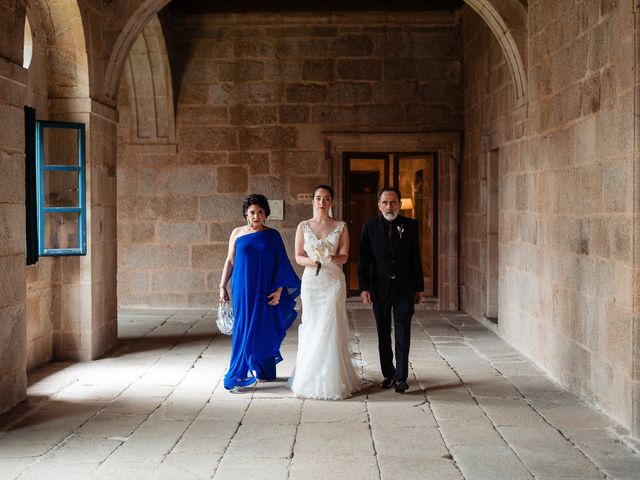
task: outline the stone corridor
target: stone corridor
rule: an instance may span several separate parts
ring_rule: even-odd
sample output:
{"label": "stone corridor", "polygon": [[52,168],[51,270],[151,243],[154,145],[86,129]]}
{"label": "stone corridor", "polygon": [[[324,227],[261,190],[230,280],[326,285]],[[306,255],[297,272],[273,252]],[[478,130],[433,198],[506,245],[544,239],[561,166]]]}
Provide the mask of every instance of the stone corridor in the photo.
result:
{"label": "stone corridor", "polygon": [[[624,430],[557,385],[517,351],[465,314],[421,311],[414,318],[411,360],[410,390],[404,395],[380,389],[374,324],[367,309],[351,312],[353,349],[364,362],[363,375],[370,383],[365,391],[344,402],[293,399],[281,382],[264,383],[244,394],[232,395],[223,389],[221,380],[228,362],[230,339],[217,334],[214,311],[183,311],[121,310],[119,318],[120,342],[105,359],[89,363],[53,363],[29,375],[29,400],[0,418],[0,479],[202,479],[451,479],[640,479],[640,458],[630,447]],[[283,381],[294,367],[297,338],[293,327],[281,349],[285,360],[277,371]]]}

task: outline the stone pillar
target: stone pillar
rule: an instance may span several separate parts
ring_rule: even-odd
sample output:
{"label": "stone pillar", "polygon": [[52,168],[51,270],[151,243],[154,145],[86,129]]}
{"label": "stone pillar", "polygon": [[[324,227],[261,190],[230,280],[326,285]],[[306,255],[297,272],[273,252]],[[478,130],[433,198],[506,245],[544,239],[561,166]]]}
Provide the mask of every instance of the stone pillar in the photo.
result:
{"label": "stone pillar", "polygon": [[90,360],[98,358],[110,349],[117,341],[116,286],[116,186],[115,175],[117,111],[90,98],[73,100],[67,99],[50,99],[50,118],[63,121],[83,122],[86,126],[86,141],[87,255],[82,257],[62,257],[61,319],[54,332],[54,357],[77,360]]}
{"label": "stone pillar", "polygon": [[640,438],[640,74],[638,70],[640,66],[640,2],[636,0],[634,4],[635,19],[634,24],[634,70],[635,74],[634,85],[634,148],[633,168],[634,172],[633,227],[633,286],[632,349],[632,434],[636,439]]}
{"label": "stone pillar", "polygon": [[[24,115],[23,105],[26,82],[26,71],[19,64],[0,56],[0,116],[3,120],[3,126],[0,130],[0,414],[26,398],[26,312],[25,247],[24,139]],[[6,39],[0,37],[0,44]]]}

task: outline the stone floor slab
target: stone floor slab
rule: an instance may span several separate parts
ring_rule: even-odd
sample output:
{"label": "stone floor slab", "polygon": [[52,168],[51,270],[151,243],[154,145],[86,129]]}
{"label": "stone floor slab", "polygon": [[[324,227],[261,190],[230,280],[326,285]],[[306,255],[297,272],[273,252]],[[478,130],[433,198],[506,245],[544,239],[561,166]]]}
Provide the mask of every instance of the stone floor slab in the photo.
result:
{"label": "stone floor slab", "polygon": [[242,457],[234,456],[225,456],[222,460],[213,477],[214,480],[233,480],[244,479],[267,480],[287,480],[289,473],[289,459],[278,458],[258,457],[251,455],[252,451],[245,451],[246,456]]}
{"label": "stone floor slab", "polygon": [[204,456],[222,454],[226,451],[232,439],[241,425],[237,422],[231,422],[227,421],[223,422],[215,420],[200,420],[198,419],[190,425],[178,442],[175,446],[172,452],[194,454],[199,454]]}
{"label": "stone floor slab", "polygon": [[113,437],[128,437],[134,431],[147,419],[147,415],[139,414],[100,413],[88,421],[78,428],[77,433],[86,436],[93,436],[106,438]]}
{"label": "stone floor slab", "polygon": [[380,471],[382,480],[404,480],[408,479],[423,480],[461,480],[464,478],[461,473],[452,460],[447,458],[427,457],[422,456],[416,457],[399,457],[384,455],[380,455],[379,458]]}
{"label": "stone floor slab", "polygon": [[448,448],[460,446],[472,446],[483,447],[487,445],[502,445],[506,446],[506,444],[491,422],[487,421],[486,424],[469,424],[465,422],[443,420],[439,424],[439,428]]}
{"label": "stone floor slab", "polygon": [[345,480],[372,480],[381,478],[375,455],[343,455],[337,452],[333,455],[323,455],[306,453],[302,454],[296,454],[291,463],[289,480],[332,480],[336,479]]}
{"label": "stone floor slab", "polygon": [[305,423],[300,425],[297,434],[294,454],[316,454],[322,456],[329,456],[338,452],[343,455],[374,455],[373,444],[369,425],[358,423]]}
{"label": "stone floor slab", "polygon": [[242,424],[280,424],[299,425],[302,411],[302,400],[290,398],[274,399],[270,398],[260,402],[252,402],[248,408]]}
{"label": "stone floor slab", "polygon": [[506,446],[487,446],[483,447],[473,446],[458,446],[451,449],[453,456],[465,479],[474,480],[530,480],[534,478],[511,449]]}
{"label": "stone floor slab", "polygon": [[493,424],[497,427],[507,426],[522,427],[541,427],[547,424],[543,417],[526,402],[522,399],[506,398],[477,398],[479,404]]}
{"label": "stone floor slab", "polygon": [[302,414],[301,423],[360,423],[368,421],[367,408],[365,401],[353,401],[349,402],[314,400],[305,400],[302,410]]}
{"label": "stone floor slab", "polygon": [[401,427],[414,427],[435,428],[437,424],[430,409],[424,401],[417,404],[412,404],[393,402],[384,403],[380,402],[369,402],[368,407],[369,415],[372,425],[378,426]]}
{"label": "stone floor slab", "polygon": [[99,466],[98,464],[82,464],[58,466],[50,465],[46,462],[40,462],[27,469],[19,478],[22,480],[41,480],[46,478],[48,480],[85,480],[92,477],[92,473],[96,471]]}
{"label": "stone floor slab", "polygon": [[253,423],[255,424],[242,424],[233,438],[224,456],[251,457],[278,458],[291,458],[293,447],[296,436],[296,426],[292,425],[266,424]]}
{"label": "stone floor slab", "polygon": [[[397,427],[378,427],[372,424],[372,431],[374,443],[376,451],[383,452],[387,455],[397,457],[440,457],[449,453],[449,451],[443,441],[440,431],[436,428],[429,428],[420,426],[399,428]],[[401,430],[402,434],[398,434]]]}
{"label": "stone floor slab", "polygon": [[518,479],[522,478],[551,479],[639,478],[640,456],[623,442],[629,433],[548,378],[523,355],[465,314],[419,311],[414,318],[408,392],[404,395],[378,387],[382,379],[379,365],[376,328],[370,310],[351,312],[351,345],[363,365],[361,369],[368,386],[345,402],[295,399],[284,383],[295,366],[297,330],[292,328],[280,349],[286,359],[278,365],[278,381],[260,384],[237,396],[225,390],[221,381],[228,366],[231,344],[230,337],[218,336],[212,311],[129,311],[121,318],[121,339],[115,349],[98,362],[51,364],[29,375],[29,399],[13,411],[0,416],[0,480],[37,478],[148,479],[248,478],[331,479]]}
{"label": "stone floor slab", "polygon": [[212,454],[209,450],[206,454],[200,453],[177,453],[173,450],[166,458],[160,468],[158,476],[165,476],[169,480],[183,479],[189,476],[199,479],[207,479],[213,476],[217,468],[222,457],[222,453],[218,454]]}

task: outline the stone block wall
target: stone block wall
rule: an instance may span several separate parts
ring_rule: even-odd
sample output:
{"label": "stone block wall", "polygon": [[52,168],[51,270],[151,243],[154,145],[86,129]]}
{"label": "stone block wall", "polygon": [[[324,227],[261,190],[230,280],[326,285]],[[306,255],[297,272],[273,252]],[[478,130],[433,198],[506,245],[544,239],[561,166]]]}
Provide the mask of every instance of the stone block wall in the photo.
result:
{"label": "stone block wall", "polygon": [[[51,257],[41,257],[36,264],[26,267],[26,292],[27,372],[50,361],[53,355],[53,336],[60,323],[61,305],[60,289],[61,285],[61,271],[58,259]],[[48,71],[45,41],[45,33],[41,26],[41,20],[37,11],[27,10],[27,16],[31,25],[33,44],[33,53],[31,62],[26,72],[27,79],[25,104],[36,109],[36,118],[40,120],[48,120]]]}
{"label": "stone block wall", "polygon": [[459,26],[455,14],[438,12],[418,14],[386,14],[230,15],[174,17],[170,33],[176,112],[176,144],[147,144],[132,137],[128,109],[136,94],[122,84],[119,97],[118,204],[118,304],[124,306],[211,308],[217,300],[217,288],[231,230],[242,223],[241,202],[252,191],[285,201],[285,220],[270,223],[280,231],[291,254],[296,225],[313,214],[309,200],[299,200],[299,194],[309,194],[315,185],[330,178],[324,137],[330,132],[412,132],[457,131],[462,129],[461,51]]}
{"label": "stone block wall", "polygon": [[[85,359],[97,358],[114,345],[116,340],[116,265],[115,164],[116,110],[89,98],[89,89],[86,69],[87,57],[78,7],[56,5],[47,11],[34,6],[27,11],[33,34],[33,58],[25,77],[27,81],[24,102],[36,109],[37,118],[85,123],[86,129],[88,254],[84,257],[41,257],[36,265],[26,267],[26,332],[27,371],[39,366],[54,358]],[[69,24],[71,28],[50,30],[54,24]],[[92,18],[91,24],[100,19]]]}
{"label": "stone block wall", "polygon": [[487,159],[492,149],[499,156],[499,332],[562,383],[592,401],[627,427],[632,425],[633,179],[634,29],[631,2],[560,2],[536,0],[528,3],[529,46],[528,104],[519,108],[513,101],[510,76],[499,46],[477,14],[465,8],[463,33],[465,58],[474,60],[465,62],[465,137],[462,208],[463,308],[480,319],[484,315],[486,286]]}
{"label": "stone block wall", "polygon": [[25,222],[24,189],[24,116],[23,109],[27,76],[22,66],[22,51],[15,44],[21,45],[21,20],[24,14],[24,7],[15,3],[3,8],[0,32],[0,117],[4,121],[0,133],[0,217],[0,412],[6,411],[26,397],[26,310],[25,249],[24,240]]}

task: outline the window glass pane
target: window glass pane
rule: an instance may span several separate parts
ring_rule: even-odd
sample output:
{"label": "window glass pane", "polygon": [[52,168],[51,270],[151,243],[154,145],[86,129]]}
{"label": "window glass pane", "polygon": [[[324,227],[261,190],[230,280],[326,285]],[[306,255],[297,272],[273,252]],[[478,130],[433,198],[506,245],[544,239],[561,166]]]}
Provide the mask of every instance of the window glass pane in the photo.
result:
{"label": "window glass pane", "polygon": [[75,213],[45,213],[45,235],[44,239],[45,245],[45,249],[56,249],[79,248],[78,241],[78,234],[79,214]]}
{"label": "window glass pane", "polygon": [[78,130],[71,128],[43,128],[43,137],[44,160],[46,165],[78,165]]}
{"label": "window glass pane", "polygon": [[[346,184],[348,199],[348,204],[346,210],[346,217],[349,221],[350,234],[355,238],[359,238],[364,222],[378,215],[377,202],[377,192],[386,184],[385,173],[385,165],[389,163],[386,158],[349,158]],[[346,269],[349,293],[357,296],[358,288],[357,268],[358,260],[358,241],[350,241],[349,258]]]}
{"label": "window glass pane", "polygon": [[78,207],[78,178],[79,172],[73,171],[46,170],[44,173],[45,197],[45,207]]}
{"label": "window glass pane", "polygon": [[434,173],[433,169],[434,159],[430,154],[425,156],[417,157],[399,156],[399,188],[403,196],[401,211],[402,215],[418,220],[420,229],[419,235],[425,285],[425,293],[430,297],[433,293],[434,280],[433,276],[434,248],[434,216],[435,212],[434,205],[435,198],[434,185]]}

